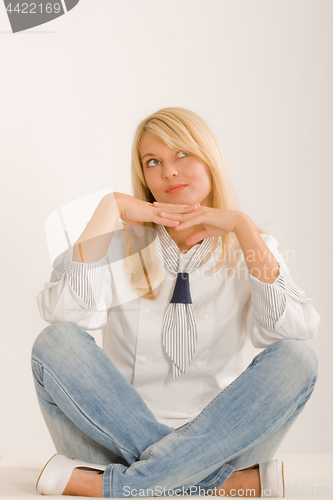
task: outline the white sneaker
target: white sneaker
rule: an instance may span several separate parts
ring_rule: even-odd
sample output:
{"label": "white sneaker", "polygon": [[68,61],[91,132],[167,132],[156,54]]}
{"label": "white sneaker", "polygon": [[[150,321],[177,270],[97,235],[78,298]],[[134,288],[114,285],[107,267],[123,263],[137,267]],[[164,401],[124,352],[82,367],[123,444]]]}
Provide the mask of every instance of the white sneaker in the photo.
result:
{"label": "white sneaker", "polygon": [[63,455],[55,454],[46,464],[42,470],[37,482],[36,487],[37,493],[45,495],[61,495],[66,487],[75,468],[81,468],[89,472],[98,473],[105,470],[106,465],[89,464],[89,463],[79,461],[75,459],[70,459]]}

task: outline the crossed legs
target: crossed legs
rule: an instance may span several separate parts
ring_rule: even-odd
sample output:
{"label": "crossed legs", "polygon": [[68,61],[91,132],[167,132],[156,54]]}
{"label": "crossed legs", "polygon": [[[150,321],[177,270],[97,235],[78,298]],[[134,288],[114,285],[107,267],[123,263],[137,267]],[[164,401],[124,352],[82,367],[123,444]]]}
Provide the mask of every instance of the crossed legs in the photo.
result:
{"label": "crossed legs", "polygon": [[47,327],[36,340],[32,354],[32,363],[36,389],[40,406],[58,452],[86,461],[108,465],[101,480],[103,497],[126,497],[129,491],[141,490],[150,495],[159,488],[169,490],[181,487],[186,490],[192,487],[192,494],[200,494],[225,483],[235,470],[272,458],[281,441],[305,405],[313,390],[317,374],[317,358],[306,343],[296,340],[277,341],[258,354],[244,372],[212,401],[196,418],[177,431],[159,423],[132,385],[126,380],[106,354],[95,343],[93,337],[73,323],[59,323]]}

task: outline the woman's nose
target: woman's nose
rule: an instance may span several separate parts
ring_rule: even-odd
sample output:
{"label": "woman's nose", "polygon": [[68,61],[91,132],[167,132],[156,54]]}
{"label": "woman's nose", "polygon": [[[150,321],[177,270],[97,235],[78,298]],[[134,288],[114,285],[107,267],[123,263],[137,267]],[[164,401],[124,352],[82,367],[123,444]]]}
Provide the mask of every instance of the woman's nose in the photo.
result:
{"label": "woman's nose", "polygon": [[175,164],[172,162],[167,162],[169,163],[164,163],[163,167],[163,171],[162,174],[164,178],[169,179],[174,177],[178,175]]}

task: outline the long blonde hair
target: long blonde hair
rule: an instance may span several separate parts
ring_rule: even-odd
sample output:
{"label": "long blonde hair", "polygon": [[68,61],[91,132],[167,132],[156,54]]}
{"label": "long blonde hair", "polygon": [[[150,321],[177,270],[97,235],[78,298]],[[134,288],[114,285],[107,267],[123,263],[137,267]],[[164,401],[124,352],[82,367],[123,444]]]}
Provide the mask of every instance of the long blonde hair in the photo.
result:
{"label": "long blonde hair", "polygon": [[[132,149],[131,177],[134,197],[152,204],[155,200],[145,181],[139,150],[141,138],[146,132],[160,139],[172,149],[185,151],[203,161],[208,167],[211,177],[212,189],[210,195],[212,208],[231,210],[239,210],[228,172],[220,149],[215,136],[203,119],[193,112],[180,107],[169,107],[157,111],[140,122],[135,132]],[[153,243],[152,231],[146,230],[146,236],[142,238],[137,238],[132,228],[124,224],[129,252],[133,257],[136,253],[136,259],[126,259],[126,266],[130,276],[132,288],[140,295],[150,299],[155,299],[160,291],[160,287],[156,288],[154,293],[151,285],[160,273],[160,269]],[[240,246],[237,237],[233,232],[222,236],[222,257],[210,272],[214,273],[219,270],[228,256],[231,266],[235,265],[237,261],[233,255],[239,255]],[[215,237],[213,246],[205,261],[209,259],[218,244],[218,237]],[[143,250],[145,267],[138,255],[138,250]],[[156,224],[151,222],[146,222],[142,225],[156,229]],[[257,227],[260,234],[266,232]]]}

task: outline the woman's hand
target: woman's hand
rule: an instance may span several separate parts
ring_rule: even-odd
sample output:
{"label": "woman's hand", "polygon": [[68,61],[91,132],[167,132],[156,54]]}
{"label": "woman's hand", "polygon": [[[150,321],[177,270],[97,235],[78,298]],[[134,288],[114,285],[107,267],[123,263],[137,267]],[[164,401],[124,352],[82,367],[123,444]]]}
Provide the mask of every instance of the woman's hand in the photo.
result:
{"label": "woman's hand", "polygon": [[202,229],[189,236],[186,240],[186,244],[193,245],[206,238],[211,237],[224,235],[230,232],[235,232],[237,235],[237,226],[245,214],[239,211],[219,209],[203,206],[199,206],[196,210],[189,213],[185,213],[177,212],[176,205],[172,205],[154,202],[153,206],[159,207],[159,216],[173,221],[178,221],[179,225],[174,228],[177,232],[191,227],[200,225]]}
{"label": "woman's hand", "polygon": [[[180,224],[177,219],[171,219],[167,217],[159,215],[161,209],[153,204],[122,193],[113,193],[121,219],[125,222],[132,226],[141,226],[143,222],[153,222],[162,225],[172,227],[176,227]],[[188,205],[173,205],[165,204],[168,208],[169,211],[183,214],[187,214],[196,211],[199,204],[190,206]]]}

